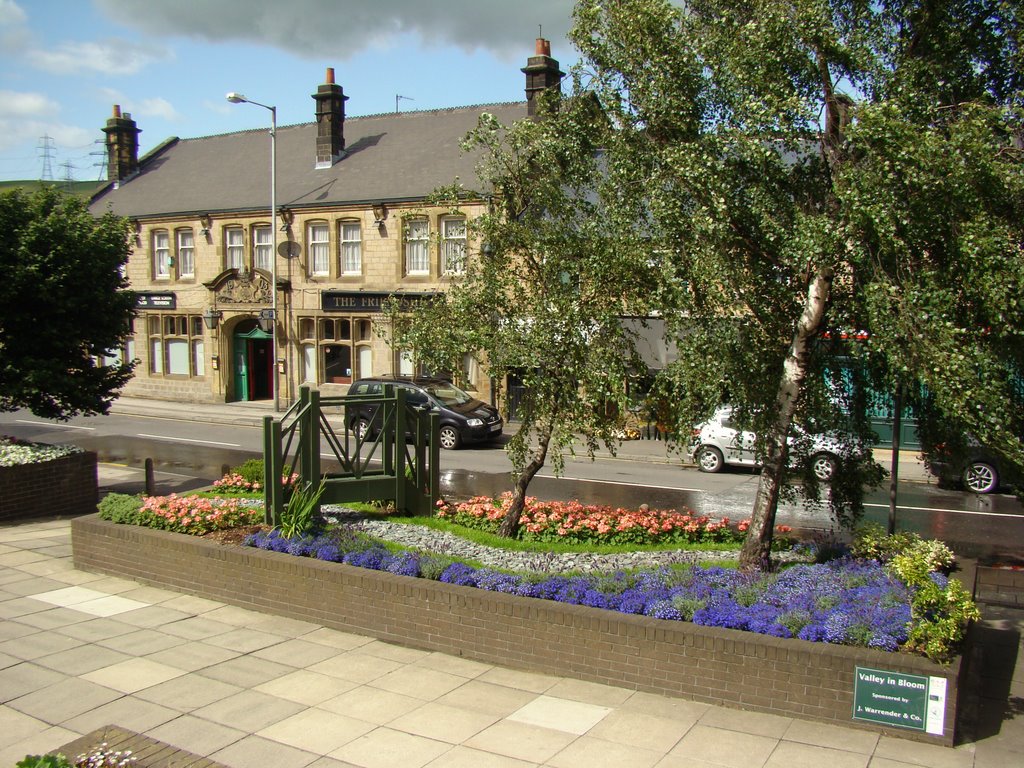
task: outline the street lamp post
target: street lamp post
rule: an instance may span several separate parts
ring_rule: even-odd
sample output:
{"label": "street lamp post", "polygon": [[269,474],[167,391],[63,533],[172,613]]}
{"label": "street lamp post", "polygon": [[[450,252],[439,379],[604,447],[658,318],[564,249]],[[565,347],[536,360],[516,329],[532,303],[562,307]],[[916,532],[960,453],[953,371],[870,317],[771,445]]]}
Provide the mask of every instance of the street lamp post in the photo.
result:
{"label": "street lamp post", "polygon": [[232,103],[248,103],[267,109],[271,115],[271,128],[270,132],[271,144],[270,222],[272,242],[271,265],[272,321],[271,331],[272,351],[272,383],[274,395],[274,412],[280,411],[279,383],[278,379],[277,360],[278,351],[277,340],[278,305],[277,294],[277,221],[276,190],[276,107],[260,103],[247,98],[242,94],[231,92],[226,95],[227,100]]}

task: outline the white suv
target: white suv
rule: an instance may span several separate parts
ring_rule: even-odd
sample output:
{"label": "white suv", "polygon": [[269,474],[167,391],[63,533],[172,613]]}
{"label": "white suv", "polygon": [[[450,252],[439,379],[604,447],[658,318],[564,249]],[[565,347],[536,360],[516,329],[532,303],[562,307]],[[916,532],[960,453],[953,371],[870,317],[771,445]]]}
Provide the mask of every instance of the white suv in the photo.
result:
{"label": "white suv", "polygon": [[[726,464],[752,467],[757,465],[755,458],[755,433],[739,429],[733,418],[732,406],[720,406],[712,418],[694,428],[691,439],[690,458],[702,472],[719,472]],[[789,438],[790,447],[798,441],[810,440],[808,454],[812,470],[819,481],[824,482],[830,481],[838,468],[841,458],[849,454],[851,450],[835,437],[825,434],[809,434],[794,424],[793,429],[795,435]]]}

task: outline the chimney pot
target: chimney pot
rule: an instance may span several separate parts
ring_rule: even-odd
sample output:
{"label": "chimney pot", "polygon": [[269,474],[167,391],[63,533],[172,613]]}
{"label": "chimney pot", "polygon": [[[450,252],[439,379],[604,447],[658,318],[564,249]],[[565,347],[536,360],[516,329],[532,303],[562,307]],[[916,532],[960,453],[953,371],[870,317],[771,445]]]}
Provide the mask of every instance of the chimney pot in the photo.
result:
{"label": "chimney pot", "polygon": [[138,135],[140,131],[128,112],[121,113],[120,105],[113,105],[113,114],[103,129],[106,137],[108,180],[118,183],[126,180],[138,171]]}
{"label": "chimney pot", "polygon": [[528,58],[526,67],[521,70],[526,76],[527,116],[536,117],[538,113],[538,97],[541,92],[548,89],[560,90],[561,79],[565,74],[559,70],[559,63],[550,56],[550,41],[539,36],[536,40],[536,55]]}
{"label": "chimney pot", "polygon": [[315,164],[316,169],[329,168],[343,155],[345,147],[344,131],[345,111],[345,102],[348,98],[341,87],[335,83],[334,67],[326,69],[326,82],[320,85],[312,97],[316,103],[316,116],[317,128]]}

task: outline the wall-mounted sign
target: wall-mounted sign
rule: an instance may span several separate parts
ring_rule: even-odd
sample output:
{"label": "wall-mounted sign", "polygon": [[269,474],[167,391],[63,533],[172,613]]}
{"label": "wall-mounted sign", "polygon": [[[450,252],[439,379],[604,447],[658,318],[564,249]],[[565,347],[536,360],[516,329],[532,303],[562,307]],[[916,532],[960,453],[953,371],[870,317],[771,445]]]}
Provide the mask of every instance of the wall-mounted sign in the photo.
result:
{"label": "wall-mounted sign", "polygon": [[422,301],[432,299],[435,294],[417,294],[373,292],[356,292],[322,291],[321,296],[321,310],[326,311],[362,313],[380,312],[385,300],[389,298],[396,298],[404,304],[412,305]]}
{"label": "wall-mounted sign", "polygon": [[940,736],[943,732],[946,699],[947,679],[940,677],[927,677],[860,667],[856,667],[855,672],[853,719],[868,721],[878,724],[924,731]]}
{"label": "wall-mounted sign", "polygon": [[176,293],[136,293],[137,298],[136,307],[140,309],[162,309],[171,310],[176,309]]}

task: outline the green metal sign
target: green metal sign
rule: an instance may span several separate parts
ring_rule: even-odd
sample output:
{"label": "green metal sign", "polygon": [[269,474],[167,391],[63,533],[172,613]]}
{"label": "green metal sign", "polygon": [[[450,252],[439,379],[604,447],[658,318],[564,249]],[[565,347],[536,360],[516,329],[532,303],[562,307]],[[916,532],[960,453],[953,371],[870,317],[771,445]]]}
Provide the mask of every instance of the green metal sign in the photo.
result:
{"label": "green metal sign", "polygon": [[946,679],[941,677],[927,677],[860,667],[856,667],[855,676],[853,718],[888,726],[912,729],[941,735],[943,731],[946,691]]}

